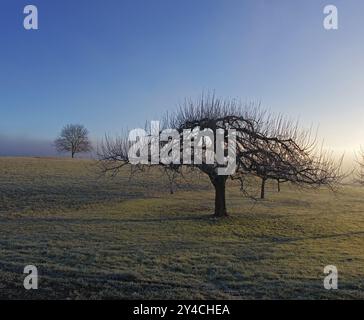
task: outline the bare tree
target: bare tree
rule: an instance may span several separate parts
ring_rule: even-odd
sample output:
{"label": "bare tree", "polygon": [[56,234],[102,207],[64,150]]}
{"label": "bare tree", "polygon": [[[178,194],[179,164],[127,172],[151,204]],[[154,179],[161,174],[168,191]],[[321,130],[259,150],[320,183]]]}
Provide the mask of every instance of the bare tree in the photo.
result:
{"label": "bare tree", "polygon": [[361,149],[356,161],[358,165],[358,170],[356,171],[356,175],[354,180],[355,182],[360,184],[360,185],[364,186],[364,149]]}
{"label": "bare tree", "polygon": [[[340,179],[340,164],[336,164],[328,154],[317,148],[315,139],[311,138],[310,132],[300,131],[297,126],[293,126],[289,121],[285,121],[282,116],[274,117],[252,104],[244,106],[236,100],[222,100],[212,96],[207,96],[197,101],[187,100],[173,113],[165,116],[163,120],[163,128],[172,128],[179,133],[179,141],[183,142],[183,131],[198,128],[199,130],[210,129],[214,132],[213,146],[216,154],[216,133],[218,128],[223,131],[225,142],[228,138],[229,130],[233,129],[236,133],[236,172],[230,175],[218,175],[218,169],[224,167],[216,161],[212,164],[194,162],[194,148],[202,141],[194,141],[191,146],[192,164],[176,164],[168,168],[178,173],[181,172],[182,167],[196,168],[208,176],[215,189],[215,217],[227,216],[225,188],[228,177],[241,183],[241,191],[246,192],[245,186],[247,177],[256,176],[260,177],[262,172],[267,179],[287,181],[300,186],[308,186],[312,187],[327,186],[333,189]],[[126,139],[106,140],[102,145],[99,154],[101,170],[105,173],[110,172],[116,175],[121,167],[129,163],[128,150],[130,144]],[[207,147],[205,142],[203,150],[206,158]],[[151,155],[150,144],[149,143],[148,150]],[[158,165],[165,166],[161,161]]]}
{"label": "bare tree", "polygon": [[75,124],[67,124],[62,130],[59,137],[53,142],[58,152],[70,152],[73,159],[76,153],[87,152],[92,151],[92,146],[88,136],[88,131],[83,125]]}
{"label": "bare tree", "polygon": [[285,180],[277,179],[276,178],[277,186],[277,192],[280,192],[281,190],[281,183],[287,182]]}

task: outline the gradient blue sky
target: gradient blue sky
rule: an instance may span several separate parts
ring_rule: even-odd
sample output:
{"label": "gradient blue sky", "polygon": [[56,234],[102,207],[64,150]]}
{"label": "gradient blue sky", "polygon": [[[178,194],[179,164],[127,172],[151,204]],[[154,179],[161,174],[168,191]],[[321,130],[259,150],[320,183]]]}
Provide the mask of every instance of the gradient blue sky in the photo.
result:
{"label": "gradient blue sky", "polygon": [[[122,128],[132,128],[144,125],[145,120],[158,119],[165,110],[172,109],[186,97],[198,97],[202,91],[215,90],[217,95],[224,97],[239,97],[245,100],[261,101],[263,106],[294,118],[299,117],[303,125],[319,125],[319,134],[330,148],[351,152],[364,144],[364,1],[359,0],[169,0],[2,0],[0,10],[0,154],[20,154],[15,145],[37,154],[40,142],[53,140],[65,123],[83,123],[90,131],[93,139],[122,132]],[[36,4],[39,11],[39,31],[26,31],[23,27],[23,9],[26,4]],[[323,27],[323,7],[328,4],[336,4],[339,12],[339,31],[326,31]]]}

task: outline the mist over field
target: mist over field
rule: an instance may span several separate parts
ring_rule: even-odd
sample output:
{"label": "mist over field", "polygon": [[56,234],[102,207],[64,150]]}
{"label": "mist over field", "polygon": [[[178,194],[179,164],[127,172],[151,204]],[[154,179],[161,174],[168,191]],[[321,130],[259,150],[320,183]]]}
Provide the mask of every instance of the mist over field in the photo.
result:
{"label": "mist over field", "polygon": [[[55,150],[53,141],[35,139],[24,137],[11,137],[0,134],[0,156],[7,157],[68,157],[68,153],[60,153]],[[348,172],[347,182],[354,176],[350,173],[357,168],[356,159],[357,161],[358,150],[350,150],[341,149],[333,151],[333,157],[338,160],[344,155],[342,166],[343,171]],[[97,149],[102,141],[102,138],[99,139],[93,139],[94,151],[87,153],[82,153],[77,155],[78,158],[88,158],[97,159]]]}
{"label": "mist over field", "polygon": [[43,140],[39,140],[25,137],[11,137],[0,134],[0,156],[56,156],[57,154],[54,148],[52,141]]}
{"label": "mist over field", "polygon": [[[54,146],[54,141],[47,140],[43,139],[36,139],[29,137],[13,137],[0,134],[0,156],[5,157],[68,157],[68,153],[61,153],[56,150]],[[88,153],[82,153],[77,156],[80,158],[91,158],[96,156],[95,151]],[[94,142],[95,146],[97,146],[97,142]]]}

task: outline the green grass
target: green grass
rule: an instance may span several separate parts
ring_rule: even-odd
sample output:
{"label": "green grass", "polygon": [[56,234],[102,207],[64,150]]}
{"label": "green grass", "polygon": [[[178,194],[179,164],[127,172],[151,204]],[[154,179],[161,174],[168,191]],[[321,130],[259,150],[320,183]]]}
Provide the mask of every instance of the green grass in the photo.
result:
{"label": "green grass", "polygon": [[[149,299],[263,299],[364,298],[364,189],[346,185],[335,195],[326,190],[301,192],[288,185],[282,185],[282,192],[278,193],[269,184],[266,200],[256,202],[243,197],[237,186],[229,185],[228,193],[229,218],[217,220],[211,218],[214,194],[206,179],[191,184],[183,182],[179,191],[171,195],[166,181],[161,178],[158,170],[140,175],[130,180],[127,168],[121,176],[111,179],[100,178],[95,174],[93,161],[82,160],[20,158],[0,158],[0,298],[49,299],[99,299],[103,298],[126,299],[142,298]],[[37,265],[40,274],[39,289],[28,291],[23,288],[23,267],[29,264]],[[323,288],[323,267],[330,264],[336,265],[339,271],[339,290],[328,291]]]}

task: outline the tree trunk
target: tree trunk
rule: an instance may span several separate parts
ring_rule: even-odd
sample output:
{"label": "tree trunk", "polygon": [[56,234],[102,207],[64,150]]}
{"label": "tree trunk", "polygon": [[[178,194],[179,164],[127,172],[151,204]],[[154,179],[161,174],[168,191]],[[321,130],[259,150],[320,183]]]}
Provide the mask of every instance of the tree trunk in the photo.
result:
{"label": "tree trunk", "polygon": [[227,177],[225,176],[218,176],[213,179],[211,179],[215,188],[215,211],[214,216],[217,217],[224,217],[228,216],[226,209],[226,203],[225,188]]}
{"label": "tree trunk", "polygon": [[277,184],[277,188],[278,192],[282,191],[280,189],[280,182],[278,179]]}
{"label": "tree trunk", "polygon": [[263,199],[265,198],[265,184],[266,180],[264,177],[262,180],[261,187],[261,191],[260,198]]}
{"label": "tree trunk", "polygon": [[76,153],[72,152],[71,153],[71,157],[74,158],[74,154]]}

